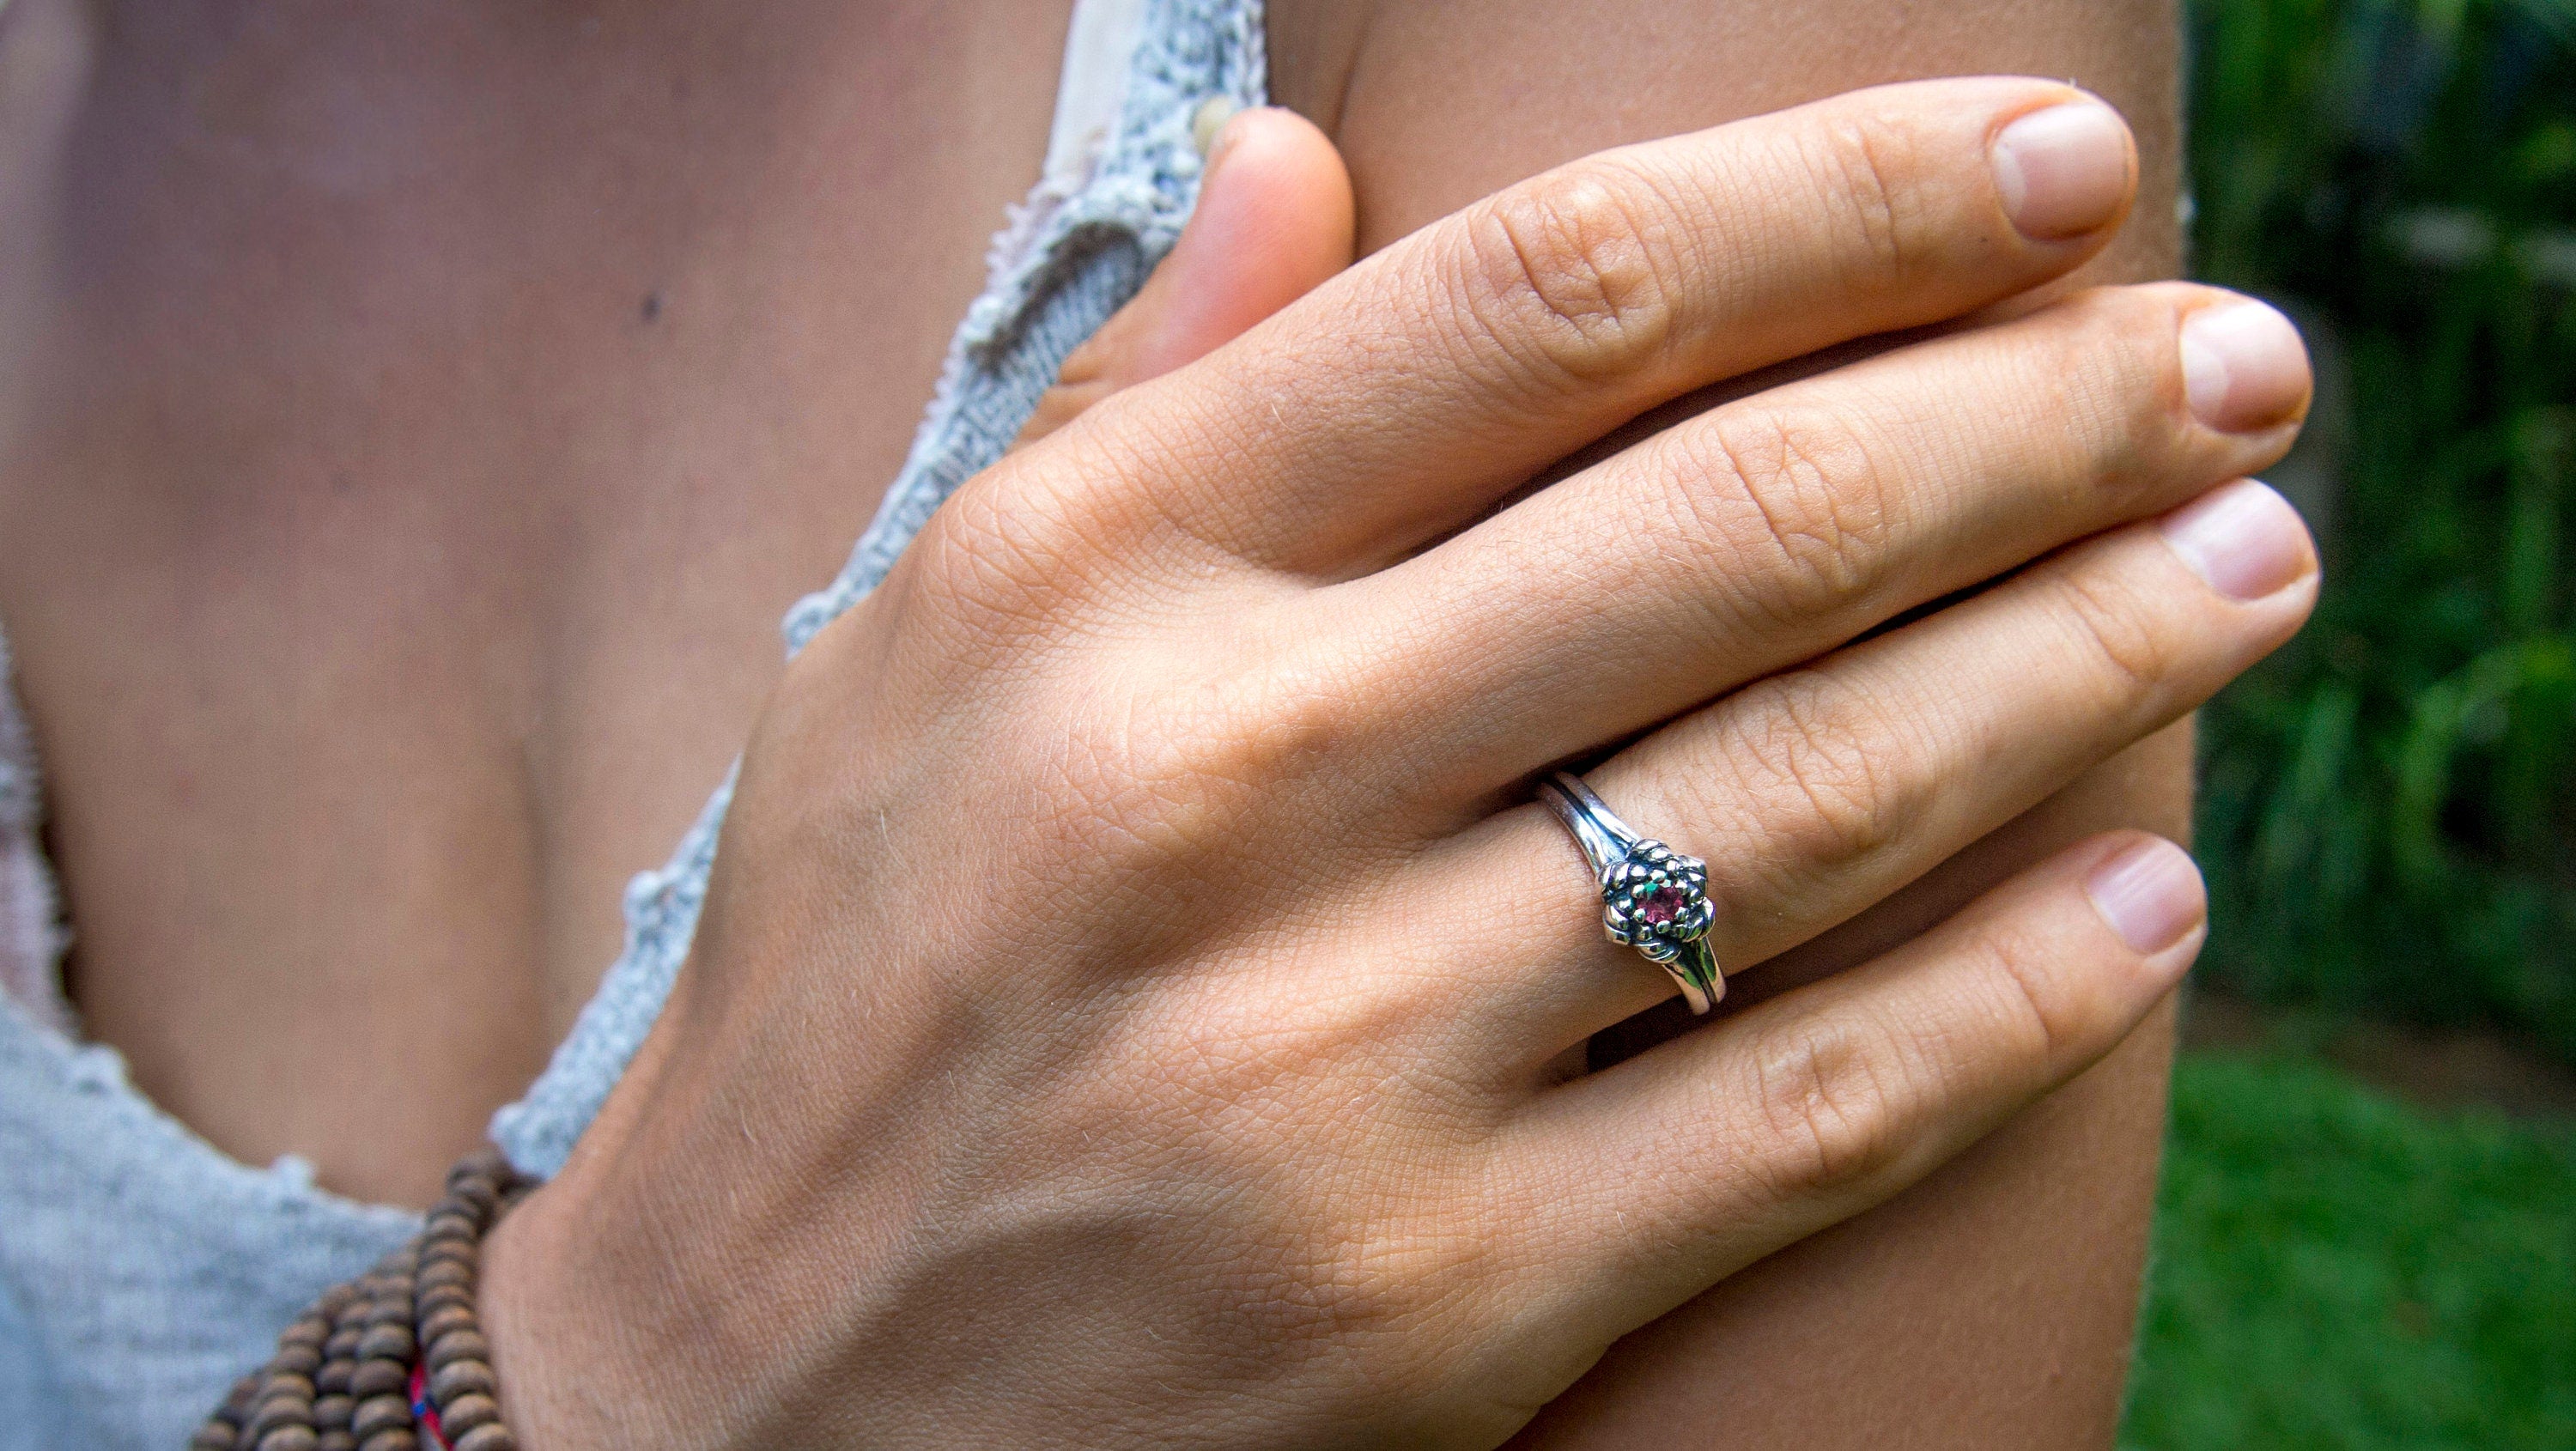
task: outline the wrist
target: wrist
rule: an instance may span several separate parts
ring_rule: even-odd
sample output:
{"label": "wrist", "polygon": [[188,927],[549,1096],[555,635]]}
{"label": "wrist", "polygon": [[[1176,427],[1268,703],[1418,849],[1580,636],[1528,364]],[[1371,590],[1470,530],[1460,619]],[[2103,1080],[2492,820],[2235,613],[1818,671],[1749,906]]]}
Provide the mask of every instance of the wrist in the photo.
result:
{"label": "wrist", "polygon": [[599,1443],[574,1421],[568,1409],[558,1409],[558,1386],[567,1378],[565,1361],[575,1353],[571,1337],[545,1323],[543,1281],[548,1257],[536,1242],[543,1237],[537,1226],[553,1193],[551,1187],[532,1196],[488,1236],[485,1249],[485,1271],[477,1299],[506,1418],[524,1451],[547,1451]]}
{"label": "wrist", "polygon": [[582,1182],[567,1175],[546,1185],[497,1226],[487,1240],[478,1302],[506,1417],[523,1451],[583,1451],[587,1448],[714,1448],[716,1416],[704,1413],[683,1424],[667,1409],[686,1406],[712,1412],[712,1402],[694,1393],[687,1344],[655,1342],[656,1317],[631,1310],[630,1276],[598,1234]]}
{"label": "wrist", "polygon": [[727,1366],[724,1347],[745,1348],[717,1322],[719,1306],[699,1300],[698,1254],[681,1248],[673,1228],[696,1220],[684,1207],[674,1213],[672,1175],[637,1170],[652,1137],[640,1113],[666,1057],[668,1009],[560,1172],[493,1229],[486,1242],[479,1304],[505,1411],[522,1451],[583,1451],[603,1447],[704,1451],[750,1443],[725,1429],[739,1422],[729,1391],[747,1377],[741,1364]]}

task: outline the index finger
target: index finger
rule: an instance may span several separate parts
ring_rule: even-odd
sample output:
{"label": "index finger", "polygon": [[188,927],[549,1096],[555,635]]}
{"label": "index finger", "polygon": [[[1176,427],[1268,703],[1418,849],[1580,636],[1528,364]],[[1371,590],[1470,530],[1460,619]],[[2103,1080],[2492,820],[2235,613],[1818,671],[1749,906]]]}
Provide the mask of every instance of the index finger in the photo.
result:
{"label": "index finger", "polygon": [[1983,77],[1877,87],[1683,136],[1604,152],[1545,173],[1427,227],[1362,263],[1199,364],[1113,399],[1085,420],[1090,443],[1116,456],[1103,486],[1148,491],[1152,507],[1103,512],[1284,570],[1342,577],[1386,561],[1472,518],[1525,479],[1650,408],[1691,391],[1856,338],[1950,319],[2068,272],[2104,247],[2130,205],[2137,165],[2127,128],[2106,104],[2064,83]]}

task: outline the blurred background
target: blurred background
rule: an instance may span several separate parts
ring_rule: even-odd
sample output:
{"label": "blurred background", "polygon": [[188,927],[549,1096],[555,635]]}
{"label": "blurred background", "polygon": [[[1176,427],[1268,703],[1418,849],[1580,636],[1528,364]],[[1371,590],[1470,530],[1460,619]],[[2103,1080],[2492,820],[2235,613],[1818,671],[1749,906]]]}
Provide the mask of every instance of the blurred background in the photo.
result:
{"label": "blurred background", "polygon": [[2576,1448],[2576,171],[2576,0],[2192,0],[2190,89],[2194,272],[2278,302],[2303,325],[2319,366],[2319,403],[2299,452],[2268,477],[2304,509],[2327,554],[2326,594],[2306,634],[2205,712],[2198,852],[2210,877],[2216,926],[2189,1008],[2150,1290],[2123,1444],[2137,1451],[2297,1448]]}

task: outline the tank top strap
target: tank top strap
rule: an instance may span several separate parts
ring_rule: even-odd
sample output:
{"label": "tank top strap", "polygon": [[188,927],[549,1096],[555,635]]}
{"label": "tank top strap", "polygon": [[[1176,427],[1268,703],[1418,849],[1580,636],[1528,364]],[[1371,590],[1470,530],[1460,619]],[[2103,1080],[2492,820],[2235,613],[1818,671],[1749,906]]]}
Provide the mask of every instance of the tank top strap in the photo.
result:
{"label": "tank top strap", "polygon": [[[1068,355],[1134,293],[1175,241],[1196,199],[1201,164],[1196,124],[1208,106],[1256,106],[1267,98],[1261,0],[1079,0],[1073,16],[1044,176],[992,241],[987,282],[952,339],[940,380],[904,465],[839,576],[792,607],[781,627],[790,654],[876,586],[943,499],[1006,451]],[[548,1177],[559,1169],[659,1015],[694,933],[734,779],[729,773],[665,867],[639,874],[626,889],[624,949],[546,1070],[523,1099],[495,1115],[492,1136],[523,1172]]]}
{"label": "tank top strap", "polygon": [[11,659],[5,635],[0,635],[0,996],[19,1007],[38,1025],[67,1034],[73,1030],[73,1016],[61,988],[60,963],[64,942],[54,878],[41,848],[40,778],[32,739],[16,697]]}
{"label": "tank top strap", "polygon": [[[0,1448],[174,1446],[235,1375],[260,1360],[277,1327],[322,1286],[355,1273],[417,1226],[417,1215],[328,1194],[292,1156],[260,1169],[234,1162],[136,1092],[114,1050],[74,1039],[57,984],[61,925],[40,843],[37,765],[0,650],[0,982],[0,1193]],[[1255,105],[1266,86],[1259,0],[1079,0],[1044,177],[993,241],[988,285],[953,338],[938,389],[885,503],[835,579],[791,610],[783,628],[791,651],[875,585],[943,498],[1006,449],[1069,352],[1135,292],[1173,242],[1196,197],[1200,163],[1192,126],[1210,104]],[[529,1094],[496,1116],[492,1132],[523,1170],[551,1175],[602,1104],[661,1009],[692,937],[732,783],[726,780],[666,865],[628,885],[624,950]]]}

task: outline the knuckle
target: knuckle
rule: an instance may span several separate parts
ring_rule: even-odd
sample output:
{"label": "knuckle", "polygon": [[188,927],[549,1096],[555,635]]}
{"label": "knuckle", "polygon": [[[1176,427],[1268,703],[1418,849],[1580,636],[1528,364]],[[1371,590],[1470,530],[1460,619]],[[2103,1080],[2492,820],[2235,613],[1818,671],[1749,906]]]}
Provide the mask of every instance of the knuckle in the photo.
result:
{"label": "knuckle", "polygon": [[1381,1226],[1348,1241],[1320,1264],[1307,1288],[1317,1325],[1339,1341],[1367,1340],[1405,1352],[1374,1357],[1389,1389],[1417,1390],[1436,1379],[1438,1338],[1423,1333],[1456,1286],[1473,1279],[1479,1254],[1470,1236],[1391,1231]]}
{"label": "knuckle", "polygon": [[2134,497],[2171,484],[2178,455],[2192,436],[2183,390],[2172,303],[2150,287],[2115,287],[2090,290],[2058,305],[2053,338],[2030,354],[2031,381],[2053,417],[2067,430],[2077,466],[2070,475],[2088,487],[2109,489],[2115,497]]}
{"label": "knuckle", "polygon": [[[1014,452],[966,481],[934,511],[895,565],[926,598],[963,617],[1012,633],[1016,626],[1041,621],[1067,626],[1079,610],[1095,626],[1135,611],[1134,590],[1146,574],[1185,574],[1175,565],[1208,557],[1211,547],[1188,527],[1162,483],[1174,475],[1185,451],[1204,448],[1185,413],[1162,409],[1160,435],[1150,435],[1122,417],[1117,426],[1075,428],[1041,448]],[[1119,414],[1122,395],[1085,400],[1078,390],[1057,389],[1046,395],[1090,416]]]}
{"label": "knuckle", "polygon": [[2133,583],[2107,571],[2080,568],[2068,569],[2056,592],[2064,622],[2078,649],[2094,662],[2096,675],[2106,679],[2110,696],[2123,702],[2152,700],[2161,696],[2180,665],[2181,644],[2144,592]]}
{"label": "knuckle", "polygon": [[[1311,1213],[1273,1225],[1277,1247],[1253,1256],[1259,1268],[1229,1301],[1228,1311],[1254,1323],[1264,1355],[1329,1367],[1330,1401],[1338,1412],[1358,1420],[1381,1421],[1388,1407],[1415,1406],[1454,1395],[1468,1372],[1474,1345],[1461,1331],[1479,1319],[1491,1267],[1490,1226],[1409,1214],[1364,1212],[1353,1218],[1346,1204],[1334,1212]],[[1362,1193],[1384,1193],[1387,1186],[1364,1182],[1352,1187]]]}
{"label": "knuckle", "polygon": [[1909,764],[1916,758],[1897,721],[1872,703],[1856,699],[1819,670],[1803,670],[1768,681],[1737,715],[1728,754],[1760,813],[1762,835],[1786,849],[1755,854],[1797,876],[1846,872],[1890,849],[1907,836],[1932,804],[1929,782]]}
{"label": "knuckle", "polygon": [[1991,996],[1980,1038],[2007,1063],[2043,1065],[2059,1060],[2066,1045],[2081,1035],[2077,1024],[2066,1021],[2067,1009],[2053,983],[2063,969],[2063,954],[2051,944],[2006,924],[1986,932],[1976,949],[1983,970],[1977,975]]}
{"label": "knuckle", "polygon": [[1721,539],[1730,557],[1727,577],[1764,615],[1778,620],[1805,620],[1846,605],[1865,592],[1883,568],[1892,530],[1890,497],[1876,455],[1852,422],[1817,407],[1775,406],[1722,410],[1685,437],[1682,487],[1677,490],[1690,536]]}
{"label": "knuckle", "polygon": [[1901,286],[1914,278],[1925,260],[1924,235],[1931,209],[1926,191],[1927,167],[1920,138],[1894,119],[1866,112],[1843,112],[1805,133],[1809,173],[1840,228],[1856,245],[1852,282],[1872,291]]}
{"label": "knuckle", "polygon": [[1111,677],[1090,683],[1089,727],[1069,735],[1063,758],[1066,794],[1083,803],[1082,852],[1108,869],[1144,876],[1186,857],[1201,876],[1250,867],[1246,847],[1266,838],[1269,821],[1313,806],[1303,784],[1341,762],[1363,718],[1351,694],[1267,658],[1273,652],[1254,645],[1237,661],[1217,671],[1160,656],[1129,661]]}
{"label": "knuckle", "polygon": [[1910,1073],[1896,1037],[1858,1020],[1845,1022],[1808,1021],[1773,1031],[1756,1043],[1754,1103],[1784,1195],[1829,1193],[1873,1184],[1895,1170],[1905,1158],[1913,1094],[1906,1085]]}
{"label": "knuckle", "polygon": [[1668,210],[1645,181],[1626,167],[1598,158],[1572,164],[1494,197],[1470,213],[1463,233],[1465,312],[1525,370],[1542,372],[1550,381],[1599,379],[1640,368],[1662,351],[1676,328],[1678,304]]}
{"label": "knuckle", "polygon": [[1330,678],[1303,670],[1290,662],[1258,658],[1242,660],[1199,683],[1184,686],[1153,712],[1155,724],[1136,745],[1139,752],[1152,751],[1165,778],[1214,783],[1225,791],[1273,795],[1343,757],[1365,719],[1353,694]]}
{"label": "knuckle", "polygon": [[925,598],[945,606],[952,615],[1008,632],[1010,624],[1035,622],[1062,604],[1085,551],[1067,493],[1041,485],[1030,471],[1005,466],[970,479],[929,519],[908,552],[907,578]]}

